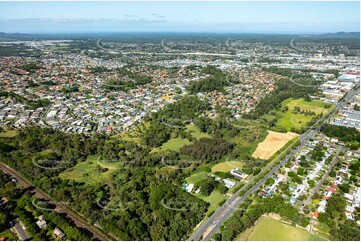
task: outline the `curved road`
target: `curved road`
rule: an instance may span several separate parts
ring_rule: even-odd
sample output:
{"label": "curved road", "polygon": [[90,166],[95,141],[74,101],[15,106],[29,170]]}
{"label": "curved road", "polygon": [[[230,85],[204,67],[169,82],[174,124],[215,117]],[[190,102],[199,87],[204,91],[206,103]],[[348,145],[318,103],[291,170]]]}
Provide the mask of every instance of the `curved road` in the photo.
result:
{"label": "curved road", "polygon": [[319,53],[323,53],[323,52],[318,50],[316,51],[312,51],[301,49],[295,46],[294,43],[294,42],[296,38],[293,38],[290,42],[290,44],[291,48],[295,50],[300,52],[311,53],[316,53],[314,52]]}

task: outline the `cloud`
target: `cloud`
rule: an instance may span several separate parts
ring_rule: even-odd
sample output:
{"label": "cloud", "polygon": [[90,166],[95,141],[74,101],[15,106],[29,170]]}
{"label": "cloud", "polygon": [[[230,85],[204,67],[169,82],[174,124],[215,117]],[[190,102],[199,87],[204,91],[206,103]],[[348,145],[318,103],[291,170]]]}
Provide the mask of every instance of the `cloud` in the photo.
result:
{"label": "cloud", "polygon": [[17,19],[0,19],[0,24],[19,24],[17,25],[26,24],[66,24],[70,25],[83,24],[106,24],[139,23],[148,23],[167,22],[164,20],[155,20],[143,18],[137,18],[136,15],[130,15],[134,17],[130,17],[123,19],[94,19],[66,18],[39,18]]}
{"label": "cloud", "polygon": [[136,18],[140,16],[136,15],[133,15],[128,14],[124,15],[125,17],[126,18]]}
{"label": "cloud", "polygon": [[166,16],[162,15],[156,13],[152,13],[151,15],[157,17],[158,18],[162,18],[160,19],[166,18],[164,17]]}

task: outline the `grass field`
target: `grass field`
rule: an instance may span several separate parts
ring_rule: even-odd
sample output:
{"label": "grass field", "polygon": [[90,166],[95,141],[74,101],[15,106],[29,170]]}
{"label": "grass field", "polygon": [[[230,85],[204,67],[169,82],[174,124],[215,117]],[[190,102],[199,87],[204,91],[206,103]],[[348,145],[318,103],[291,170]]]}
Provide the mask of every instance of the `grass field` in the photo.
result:
{"label": "grass field", "polygon": [[228,172],[234,169],[239,167],[240,168],[244,165],[243,162],[237,161],[227,161],[225,162],[219,163],[213,166],[212,168],[212,172],[218,172],[216,171],[224,172]]}
{"label": "grass field", "polygon": [[188,184],[193,184],[207,177],[208,173],[206,172],[200,172],[193,174],[185,179]]}
{"label": "grass field", "polygon": [[[69,170],[60,173],[60,178],[65,179],[74,180],[79,182],[83,182],[90,185],[92,184],[103,183],[107,181],[110,177],[114,170],[120,169],[122,165],[118,163],[106,163],[99,161],[97,161],[98,157],[97,155],[93,156],[89,156],[87,160],[83,162],[79,162],[76,166]],[[98,171],[97,166],[98,164],[103,168],[108,168],[108,171],[102,172]]]}
{"label": "grass field", "polygon": [[[188,139],[184,139],[179,137],[177,138],[173,138],[164,143],[159,147],[155,148],[152,149],[152,152],[158,152],[164,150],[170,150],[174,151],[179,152],[182,147],[186,145],[193,144]],[[193,137],[197,139],[199,139],[205,137],[210,138],[211,136],[206,133],[200,132],[197,127],[192,124],[190,124],[186,126],[186,131],[190,132]]]}
{"label": "grass field", "polygon": [[10,138],[15,137],[18,133],[18,131],[14,130],[5,130],[2,132],[0,132],[0,137],[5,138]]}
{"label": "grass field", "polygon": [[219,203],[225,199],[226,199],[226,196],[222,194],[217,190],[214,190],[210,195],[206,197],[200,194],[195,194],[195,196],[209,203],[210,203],[210,205],[208,209],[208,212],[213,211],[219,206]]}
{"label": "grass field", "polygon": [[[310,115],[306,116],[305,114],[299,113],[293,113],[294,107],[299,107],[301,110],[315,112],[316,115],[322,113],[325,115],[327,113],[331,110],[331,107],[325,108],[326,103],[319,100],[313,100],[310,102],[305,101],[304,99],[300,99],[294,100],[290,98],[282,102],[283,107],[288,106],[288,111],[284,113],[282,117],[277,121],[276,125],[276,129],[284,129],[289,131],[293,128],[298,129],[307,126],[308,121],[309,123],[315,115]],[[263,117],[266,118],[268,117]]]}
{"label": "grass field", "polygon": [[307,241],[314,240],[318,241],[325,240],[320,237],[316,235],[311,234],[304,230],[290,225],[284,224],[281,222],[268,218],[262,217],[254,226],[241,234],[235,239],[238,241],[244,240],[257,241],[265,241],[263,240],[272,241]]}
{"label": "grass field", "polygon": [[206,138],[210,138],[212,137],[208,134],[203,132],[200,132],[196,126],[192,124],[190,124],[186,126],[186,131],[190,132],[194,138],[198,139],[206,137]]}
{"label": "grass field", "polygon": [[183,146],[191,144],[191,143],[188,139],[178,138],[173,138],[164,143],[162,145],[160,148],[162,150],[172,150],[177,152],[181,151],[180,150]]}
{"label": "grass field", "polygon": [[280,133],[272,131],[268,131],[269,133],[264,141],[258,144],[257,148],[253,154],[251,155],[255,158],[263,159],[266,160],[268,159],[285,145],[291,140],[296,137],[298,136],[298,134],[290,132],[284,133]]}

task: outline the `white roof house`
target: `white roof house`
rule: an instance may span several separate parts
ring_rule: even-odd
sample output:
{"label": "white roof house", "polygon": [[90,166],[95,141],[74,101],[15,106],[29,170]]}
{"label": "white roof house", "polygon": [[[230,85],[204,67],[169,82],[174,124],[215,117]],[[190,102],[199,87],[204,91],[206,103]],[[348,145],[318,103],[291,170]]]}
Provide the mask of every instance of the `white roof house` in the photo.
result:
{"label": "white roof house", "polygon": [[227,179],[223,179],[223,181],[225,185],[227,188],[231,188],[235,186],[236,184],[236,182],[231,181]]}
{"label": "white roof house", "polygon": [[186,191],[189,193],[191,193],[194,187],[194,184],[188,184],[186,188]]}
{"label": "white roof house", "polygon": [[40,229],[42,229],[46,227],[47,225],[46,221],[44,220],[43,220],[42,216],[39,216],[39,219],[36,223]]}

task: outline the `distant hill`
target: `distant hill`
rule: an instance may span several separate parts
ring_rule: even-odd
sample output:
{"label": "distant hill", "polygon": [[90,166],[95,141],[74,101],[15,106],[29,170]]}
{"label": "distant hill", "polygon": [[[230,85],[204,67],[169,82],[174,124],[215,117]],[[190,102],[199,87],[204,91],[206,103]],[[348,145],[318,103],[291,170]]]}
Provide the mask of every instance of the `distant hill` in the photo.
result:
{"label": "distant hill", "polygon": [[328,37],[358,37],[359,39],[360,35],[360,32],[345,32],[341,31],[343,32],[331,33],[322,34],[319,36]]}

